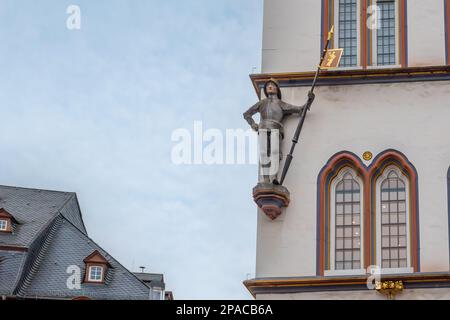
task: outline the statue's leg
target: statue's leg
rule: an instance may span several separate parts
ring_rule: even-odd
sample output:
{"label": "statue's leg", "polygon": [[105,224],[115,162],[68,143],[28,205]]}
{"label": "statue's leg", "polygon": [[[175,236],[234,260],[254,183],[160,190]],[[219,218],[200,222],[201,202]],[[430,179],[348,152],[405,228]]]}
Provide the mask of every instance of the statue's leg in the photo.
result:
{"label": "statue's leg", "polygon": [[271,142],[271,153],[270,160],[271,158],[270,179],[271,184],[273,181],[278,179],[278,173],[280,169],[280,165],[281,149],[281,143],[280,134],[278,129],[274,129],[272,132],[271,139],[270,144]]}
{"label": "statue's leg", "polygon": [[266,130],[267,134],[266,135],[266,147],[267,145],[266,152],[267,160],[268,160],[265,166],[264,181],[264,183],[272,183],[270,171],[271,173],[272,159],[271,154],[273,149],[272,147],[272,143],[271,138],[272,140],[272,134],[271,130]]}
{"label": "statue's leg", "polygon": [[259,183],[270,183],[270,177],[269,173],[271,164],[270,161],[270,130],[261,129],[259,132],[259,138],[260,158],[260,162]]}
{"label": "statue's leg", "polygon": [[280,131],[279,138],[279,157],[280,163],[283,159],[282,146],[282,142],[284,138],[284,137]]}

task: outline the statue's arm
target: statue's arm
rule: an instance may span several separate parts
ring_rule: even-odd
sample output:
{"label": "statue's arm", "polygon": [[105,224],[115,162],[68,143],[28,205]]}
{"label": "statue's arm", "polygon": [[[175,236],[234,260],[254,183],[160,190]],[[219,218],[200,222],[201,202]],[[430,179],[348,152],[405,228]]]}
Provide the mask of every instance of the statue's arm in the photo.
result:
{"label": "statue's arm", "polygon": [[254,115],[257,113],[258,113],[261,102],[258,102],[246,111],[243,115],[244,118],[252,128],[253,130],[258,131],[259,128],[255,121],[254,122],[253,115]]}
{"label": "statue's arm", "polygon": [[283,103],[283,111],[285,115],[298,114],[302,114],[305,107],[309,109],[315,98],[315,97],[314,93],[309,92],[308,95],[308,101],[302,106],[297,106],[286,103]]}
{"label": "statue's arm", "polygon": [[297,106],[283,102],[283,106],[282,107],[284,115],[287,115],[300,114],[303,112],[304,106]]}

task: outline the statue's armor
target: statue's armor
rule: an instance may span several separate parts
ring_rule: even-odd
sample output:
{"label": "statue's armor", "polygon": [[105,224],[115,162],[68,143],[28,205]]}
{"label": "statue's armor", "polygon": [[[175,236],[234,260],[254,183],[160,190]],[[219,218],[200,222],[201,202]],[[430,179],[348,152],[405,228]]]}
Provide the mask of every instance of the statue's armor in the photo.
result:
{"label": "statue's armor", "polygon": [[284,138],[284,128],[282,122],[285,116],[293,114],[302,114],[303,106],[298,107],[284,102],[275,95],[272,95],[267,98],[257,103],[244,114],[244,118],[250,123],[252,123],[252,116],[259,112],[260,114],[261,120],[259,125],[259,129],[264,129],[269,130],[274,129],[278,129],[282,138]]}
{"label": "statue's armor", "polygon": [[275,96],[272,96],[263,100],[260,105],[259,108],[261,119],[259,126],[260,129],[276,129],[280,130],[280,134],[284,137],[284,132],[283,128],[282,121],[284,117],[283,106],[283,102]]}
{"label": "statue's armor", "polygon": [[[253,129],[259,133],[260,145],[265,147],[261,151],[261,157],[270,157],[270,163],[261,163],[260,168],[264,169],[268,168],[273,170],[263,172],[260,178],[263,183],[271,183],[276,180],[280,164],[283,157],[281,150],[281,144],[284,137],[284,128],[282,123],[284,118],[289,115],[296,114],[301,115],[305,107],[309,107],[314,99],[314,95],[310,93],[308,102],[303,106],[295,106],[282,101],[282,96],[280,88],[276,80],[271,80],[267,81],[264,87],[264,93],[267,98],[258,102],[243,114],[245,119]],[[279,91],[275,94],[267,92],[267,85],[270,83],[275,84]],[[257,125],[252,116],[260,112],[260,123]],[[277,137],[273,135],[278,135],[279,139],[275,139],[272,143],[272,137]],[[276,145],[272,145],[277,141]]]}

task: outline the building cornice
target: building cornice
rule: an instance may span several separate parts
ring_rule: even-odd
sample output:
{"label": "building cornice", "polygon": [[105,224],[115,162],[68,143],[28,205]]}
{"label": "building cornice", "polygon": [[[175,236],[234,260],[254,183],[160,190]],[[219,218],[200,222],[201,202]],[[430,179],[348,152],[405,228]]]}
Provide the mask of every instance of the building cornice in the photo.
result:
{"label": "building cornice", "polygon": [[[267,278],[244,281],[244,284],[255,299],[257,294],[282,294],[312,292],[349,291],[361,291],[368,290],[367,285],[369,275],[365,276],[329,277],[284,278]],[[399,281],[403,282],[405,290],[423,288],[446,288],[450,287],[450,273],[416,273],[412,274],[392,275],[381,275],[381,281]]]}
{"label": "building cornice", "polygon": [[[408,82],[431,81],[441,81],[450,80],[450,66],[432,66],[428,67],[409,67],[405,68],[369,69],[342,70],[322,71],[317,84],[319,86],[352,85],[365,84],[393,83]],[[272,78],[278,81],[281,87],[307,87],[311,85],[316,72],[294,72],[292,73],[278,73],[256,74],[249,75],[258,96],[258,98],[261,94],[261,89],[266,81]]]}

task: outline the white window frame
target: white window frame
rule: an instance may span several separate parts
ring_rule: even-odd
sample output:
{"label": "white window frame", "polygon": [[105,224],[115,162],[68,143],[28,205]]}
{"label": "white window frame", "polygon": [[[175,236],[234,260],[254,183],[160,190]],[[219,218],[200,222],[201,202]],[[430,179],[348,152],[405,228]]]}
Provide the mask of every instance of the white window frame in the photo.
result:
{"label": "white window frame", "polygon": [[[96,282],[100,283],[103,282],[104,276],[104,267],[95,265],[96,266],[89,266],[88,271],[88,281],[91,282]],[[94,279],[92,278],[92,274],[91,272],[93,268],[99,268],[100,270],[100,279]]]}
{"label": "white window frame", "polygon": [[[344,167],[332,181],[330,191],[330,270],[325,270],[325,276],[340,276],[361,275],[365,275],[366,271],[364,268],[364,243],[365,239],[364,230],[365,221],[364,216],[364,182],[354,169],[349,167]],[[336,212],[336,208],[335,204],[336,198],[336,187],[348,173],[357,181],[360,187],[360,212],[361,244],[360,248],[361,262],[361,269],[347,270],[335,270],[336,230],[335,220]]]}
{"label": "white window frame", "polygon": [[[395,15],[396,19],[395,23],[396,33],[395,31],[396,37],[396,63],[393,65],[378,65],[378,41],[377,37],[378,29],[374,28],[372,31],[372,65],[367,67],[370,69],[376,69],[397,68],[401,68],[400,61],[400,32],[399,23],[400,19],[399,4],[399,0],[395,0]],[[378,6],[378,2],[383,2],[379,0],[374,0],[372,5]],[[377,26],[379,23],[377,20]]]}
{"label": "white window frame", "polygon": [[[411,241],[410,218],[411,214],[410,209],[410,189],[411,187],[408,179],[397,166],[393,165],[386,168],[383,173],[378,179],[376,183],[376,254],[376,264],[380,269],[382,274],[405,274],[414,273],[414,268],[412,267],[411,246]],[[407,265],[411,267],[403,268],[382,268],[382,237],[381,218],[382,214],[381,201],[381,186],[382,184],[393,170],[404,183],[406,188],[406,219],[407,241]]]}
{"label": "white window frame", "polygon": [[[362,69],[361,62],[361,0],[357,0],[357,6],[356,10],[357,20],[357,27],[356,25],[357,33],[357,62],[356,66],[348,67],[338,67],[335,69],[342,70],[355,70]],[[339,0],[336,0],[334,8],[334,24],[335,28],[334,39],[334,47],[339,46]]]}
{"label": "white window frame", "polygon": [[[7,231],[8,229],[8,220],[6,219],[0,219],[0,231]],[[4,226],[1,225],[3,224]]]}

